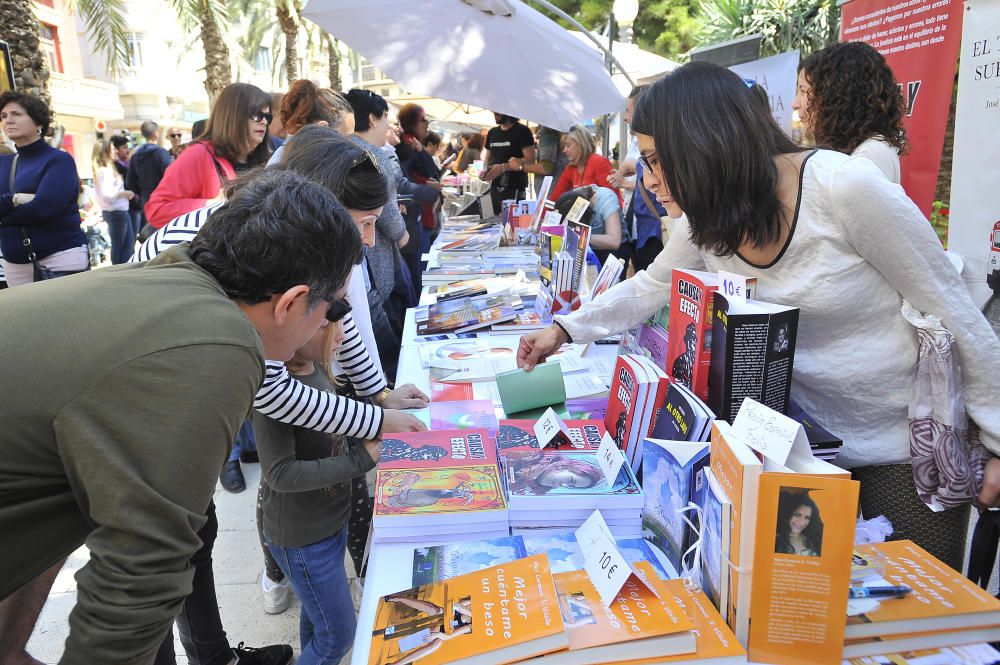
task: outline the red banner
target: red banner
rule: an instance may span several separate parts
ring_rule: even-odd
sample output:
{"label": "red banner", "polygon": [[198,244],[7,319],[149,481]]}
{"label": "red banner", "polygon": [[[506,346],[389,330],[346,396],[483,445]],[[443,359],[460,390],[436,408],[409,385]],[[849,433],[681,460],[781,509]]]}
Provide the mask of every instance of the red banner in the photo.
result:
{"label": "red banner", "polygon": [[902,187],[928,218],[931,212],[945,137],[948,112],[952,96],[962,28],[963,0],[851,0],[842,7],[841,41],[864,41],[879,50],[893,71],[907,103],[907,117],[904,122],[910,143],[909,153],[901,159]]}

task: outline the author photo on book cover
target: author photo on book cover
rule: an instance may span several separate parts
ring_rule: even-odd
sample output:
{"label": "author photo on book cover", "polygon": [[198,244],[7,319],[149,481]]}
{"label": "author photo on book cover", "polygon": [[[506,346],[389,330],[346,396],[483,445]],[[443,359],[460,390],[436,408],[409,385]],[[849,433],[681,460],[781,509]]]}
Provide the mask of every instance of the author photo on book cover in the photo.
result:
{"label": "author photo on book cover", "polygon": [[795,487],[781,488],[779,496],[778,518],[776,528],[775,553],[817,557],[821,556],[822,549],[823,525],[818,506],[808,495],[808,490]]}

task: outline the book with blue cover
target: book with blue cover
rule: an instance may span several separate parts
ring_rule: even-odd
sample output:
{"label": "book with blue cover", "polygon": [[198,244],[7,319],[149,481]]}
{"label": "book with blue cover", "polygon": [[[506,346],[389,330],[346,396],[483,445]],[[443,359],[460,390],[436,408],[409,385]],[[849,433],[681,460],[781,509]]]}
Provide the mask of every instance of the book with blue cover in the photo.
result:
{"label": "book with blue cover", "polygon": [[695,501],[702,509],[700,574],[700,584],[702,589],[724,617],[728,604],[729,574],[729,526],[731,518],[732,505],[710,467],[705,467],[699,475]]}
{"label": "book with blue cover", "polygon": [[[548,555],[550,566],[553,573],[568,572],[585,568],[582,552],[572,531],[562,533],[530,535],[521,536],[527,556],[544,553]],[[617,539],[616,543],[622,556],[633,565],[640,561],[648,561],[662,579],[669,579],[673,576],[668,573],[644,539]]]}
{"label": "book with blue cover", "polygon": [[[662,550],[676,570],[681,571],[683,553],[691,546],[690,528],[678,512],[692,502],[696,473],[709,463],[709,444],[705,442],[671,441],[647,438],[643,443],[643,484],[645,495],[642,518],[644,537]],[[695,520],[694,515],[689,513],[689,519]]]}
{"label": "book with blue cover", "polygon": [[450,543],[426,547],[415,547],[413,558],[412,585],[418,586],[451,578],[509,562],[527,556],[524,543],[520,535],[488,540]]}

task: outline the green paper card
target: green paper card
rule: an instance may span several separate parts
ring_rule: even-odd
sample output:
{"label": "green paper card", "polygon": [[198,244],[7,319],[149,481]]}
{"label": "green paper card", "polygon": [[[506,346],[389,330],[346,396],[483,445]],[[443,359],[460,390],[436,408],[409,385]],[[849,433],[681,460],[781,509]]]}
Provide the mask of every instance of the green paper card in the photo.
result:
{"label": "green paper card", "polygon": [[557,362],[540,363],[530,372],[519,369],[501,373],[495,376],[505,414],[509,414],[565,402],[566,394],[561,365]]}

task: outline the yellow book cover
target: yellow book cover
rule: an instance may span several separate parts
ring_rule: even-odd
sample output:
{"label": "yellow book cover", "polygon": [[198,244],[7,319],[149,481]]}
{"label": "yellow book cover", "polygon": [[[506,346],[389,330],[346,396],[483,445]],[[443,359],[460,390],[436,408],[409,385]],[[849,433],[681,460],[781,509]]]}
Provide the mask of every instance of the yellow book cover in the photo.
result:
{"label": "yellow book cover", "polygon": [[757,511],[749,642],[749,660],[777,665],[837,665],[841,663],[856,521],[859,485],[856,481],[808,474],[765,473],[760,476]]}
{"label": "yellow book cover", "polygon": [[376,474],[375,506],[374,517],[377,522],[391,516],[403,516],[461,514],[469,516],[469,521],[480,519],[483,511],[506,511],[506,502],[497,467],[493,465],[475,465],[477,466],[403,469],[379,469]]}
{"label": "yellow book cover", "polygon": [[[554,575],[559,607],[569,641],[569,651],[548,655],[544,661],[551,664],[570,663],[577,665],[610,663],[621,659],[624,653],[631,657],[650,658],[678,654],[689,654],[695,651],[696,646],[692,622],[673,598],[665,593],[659,598],[647,587],[633,577],[628,579],[611,605],[604,608],[599,594],[585,571],[571,571]],[[658,577],[653,571],[650,577]]]}
{"label": "yellow book cover", "polygon": [[742,665],[746,663],[746,652],[705,593],[699,590],[689,588],[681,579],[662,580],[654,574],[643,569],[643,563],[637,563],[636,568],[642,577],[653,585],[660,597],[672,597],[692,621],[696,640],[696,652],[662,658],[636,659],[622,662],[618,665],[651,665],[665,663],[696,663],[700,665]]}
{"label": "yellow book cover", "polygon": [[557,604],[556,592],[546,555],[541,554],[379,598],[372,637],[369,665],[400,665],[412,663],[431,665],[458,662],[468,665],[490,665],[514,662],[566,648],[568,642]]}
{"label": "yellow book cover", "polygon": [[748,639],[750,610],[750,595],[752,579],[750,564],[753,557],[755,518],[757,510],[757,485],[763,465],[752,450],[732,434],[730,425],[724,421],[715,420],[712,425],[710,463],[712,470],[731,503],[730,545],[729,560],[732,565],[729,578],[728,604],[722,610],[723,615],[741,643],[745,645]]}
{"label": "yellow book cover", "polygon": [[[861,555],[884,561],[884,584],[909,586],[914,591],[900,598],[876,600],[851,601],[846,632],[848,638],[884,636],[923,631],[936,631],[1000,625],[1000,601],[984,590],[910,541],[902,540],[861,546],[857,548]],[[875,584],[878,580],[870,578],[864,584]]]}

